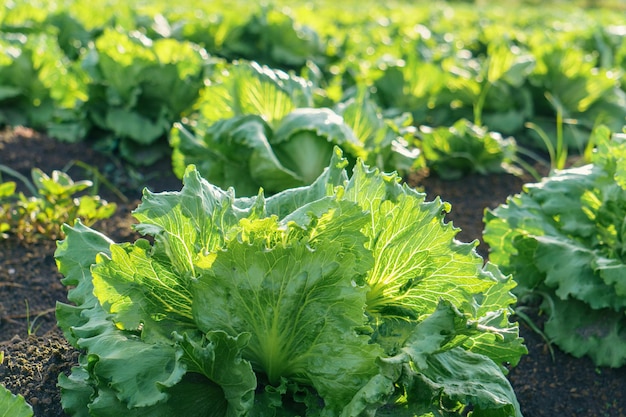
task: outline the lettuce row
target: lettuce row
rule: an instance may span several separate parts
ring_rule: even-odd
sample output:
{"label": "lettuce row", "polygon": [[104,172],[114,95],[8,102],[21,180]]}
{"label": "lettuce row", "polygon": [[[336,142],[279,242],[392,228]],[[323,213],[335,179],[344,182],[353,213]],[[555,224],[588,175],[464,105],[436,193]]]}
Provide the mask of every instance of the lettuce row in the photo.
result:
{"label": "lettuce row", "polygon": [[626,171],[626,136],[617,134],[609,140],[610,132],[605,129],[595,135],[599,143],[593,154],[592,164],[558,171],[536,184],[527,184],[523,192],[509,198],[505,204],[486,212],[484,237],[491,249],[490,260],[495,263],[506,273],[512,273],[518,284],[514,291],[521,297],[539,294],[543,297],[542,309],[548,312],[549,318],[545,325],[545,332],[559,347],[577,357],[589,355],[598,366],[620,367],[626,363],[626,281]]}
{"label": "lettuce row", "polygon": [[425,195],[399,183],[399,178],[357,163],[349,179],[341,151],[335,147],[329,168],[309,186],[289,189],[275,195],[236,198],[232,188],[225,191],[203,180],[193,165],[186,169],[182,191],[156,194],[146,190],[141,204],[134,212],[137,231],[152,238],[118,244],[80,223],[66,227],[67,238],[59,243],[56,258],[72,305],[58,303],[57,319],[68,340],[84,352],[70,376],[59,375],[63,407],[71,416],[208,416],[305,416],[430,415],[443,412],[461,416],[470,405],[475,416],[522,416],[515,395],[505,376],[507,365],[514,366],[525,351],[515,323],[510,323],[514,281],[480,258],[474,244],[455,241],[456,228],[442,220],[451,207],[438,199],[425,203]]}

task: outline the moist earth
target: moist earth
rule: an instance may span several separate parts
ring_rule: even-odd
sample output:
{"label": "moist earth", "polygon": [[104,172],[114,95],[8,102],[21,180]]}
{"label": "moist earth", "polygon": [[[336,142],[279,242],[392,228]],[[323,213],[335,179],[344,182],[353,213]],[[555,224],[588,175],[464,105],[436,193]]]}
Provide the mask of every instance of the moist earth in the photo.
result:
{"label": "moist earth", "polygon": [[[0,383],[13,392],[23,395],[33,407],[35,417],[66,417],[61,406],[59,389],[56,385],[59,373],[69,374],[71,367],[76,365],[79,352],[69,345],[56,325],[54,311],[57,301],[67,302],[67,294],[54,260],[55,241],[25,243],[10,238],[0,241],[0,349],[6,356],[0,367]],[[525,321],[520,320],[520,331],[529,352],[508,375],[525,417],[547,416],[582,417],[626,417],[626,367],[616,369],[596,367],[588,358],[574,358],[550,344]],[[130,167],[109,156],[96,152],[88,142],[62,143],[28,129],[18,127],[0,132],[0,163],[28,177],[35,166],[49,175],[53,169],[66,170],[74,180],[93,179],[92,173],[81,167],[78,161],[98,170],[115,186],[115,190],[99,185],[98,194],[119,206],[114,216],[96,223],[93,227],[118,242],[133,241],[137,238],[131,227],[134,221],[130,213],[139,203],[143,186],[154,192],[180,190],[182,184],[172,173],[169,161],[163,160],[149,167]],[[482,219],[485,208],[494,208],[505,202],[507,196],[520,192],[524,183],[533,181],[530,177],[519,177],[508,174],[469,175],[459,180],[449,181],[424,173],[407,178],[408,183],[426,193],[429,201],[439,196],[453,206],[447,217],[460,230],[456,239],[466,242],[478,240],[477,252],[488,259],[488,248],[481,239],[483,227]],[[545,318],[535,305],[524,305],[524,311],[540,331]],[[4,174],[2,181],[15,180]]]}

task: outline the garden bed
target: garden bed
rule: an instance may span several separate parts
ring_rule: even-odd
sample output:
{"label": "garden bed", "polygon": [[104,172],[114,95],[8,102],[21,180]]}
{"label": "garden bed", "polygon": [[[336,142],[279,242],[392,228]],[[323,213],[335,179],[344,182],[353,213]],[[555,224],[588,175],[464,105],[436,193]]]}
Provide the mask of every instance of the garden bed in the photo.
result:
{"label": "garden bed", "polygon": [[[0,382],[13,392],[22,394],[33,407],[36,417],[50,417],[65,416],[60,405],[60,395],[56,386],[57,375],[61,372],[67,373],[77,360],[78,352],[67,343],[56,325],[54,309],[57,300],[67,303],[66,290],[61,284],[54,258],[55,242],[47,241],[25,244],[12,239],[0,240],[0,351],[5,351],[5,361],[0,367]],[[529,352],[509,375],[525,416],[600,416],[617,417],[626,416],[626,368],[615,369],[597,368],[588,358],[577,359],[552,347],[539,335],[522,321],[519,332],[525,339]],[[62,169],[77,159],[99,170],[121,189],[129,201],[122,201],[110,190],[102,186],[98,190],[100,195],[118,205],[116,215],[93,226],[116,241],[133,241],[136,237],[131,228],[133,220],[129,213],[139,202],[142,187],[146,186],[153,191],[180,190],[180,181],[174,177],[168,161],[161,161],[156,165],[132,173],[113,160],[97,153],[85,143],[72,144],[60,143],[27,129],[19,128],[5,131],[0,135],[0,163],[28,176],[34,166],[49,174],[54,169]],[[520,191],[524,182],[531,180],[507,174],[493,174],[488,176],[472,175],[456,181],[445,181],[433,176],[417,176],[409,178],[409,183],[423,189],[431,200],[438,196],[452,204],[452,212],[446,217],[462,230],[457,236],[458,240],[469,241],[482,238],[482,214],[486,207],[493,208],[504,202],[507,196]],[[69,173],[75,179],[91,178],[89,173],[74,164]],[[541,314],[531,307],[530,315],[541,328]],[[480,254],[487,258],[488,248],[482,243],[477,247]]]}

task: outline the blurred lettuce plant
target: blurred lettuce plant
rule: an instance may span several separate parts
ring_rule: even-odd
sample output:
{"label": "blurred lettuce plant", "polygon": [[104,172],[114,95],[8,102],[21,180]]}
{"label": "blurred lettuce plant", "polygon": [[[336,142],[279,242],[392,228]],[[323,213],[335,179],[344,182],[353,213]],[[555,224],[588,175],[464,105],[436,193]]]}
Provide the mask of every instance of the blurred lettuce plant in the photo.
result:
{"label": "blurred lettuce plant", "polygon": [[83,137],[86,131],[84,116],[83,105],[87,98],[87,90],[84,74],[64,54],[53,35],[43,33],[26,35],[21,33],[1,33],[0,38],[0,124],[23,125],[46,131],[60,139],[69,140],[77,140]]}
{"label": "blurred lettuce plant", "polygon": [[175,124],[170,136],[173,152],[173,168],[178,177],[182,177],[186,166],[194,164],[202,175],[213,183],[224,188],[235,187],[241,195],[255,195],[261,186],[267,194],[271,194],[287,189],[311,184],[324,170],[335,146],[341,147],[353,164],[358,157],[369,164],[388,171],[394,170],[403,174],[420,163],[419,152],[413,143],[413,130],[408,112],[393,119],[384,117],[365,89],[361,89],[332,108],[315,108],[311,83],[300,77],[253,63],[241,61],[224,67],[222,71],[203,92],[187,122]]}
{"label": "blurred lettuce plant", "polygon": [[517,147],[515,140],[511,137],[504,138],[500,133],[488,131],[485,127],[480,127],[467,120],[463,119],[456,122],[453,126],[433,128],[421,125],[419,133],[423,155],[427,166],[439,176],[445,179],[457,179],[467,174],[476,173],[484,174],[500,172],[520,173],[515,166]]}
{"label": "blurred lettuce plant", "polygon": [[205,50],[192,43],[169,39],[151,40],[137,31],[127,32],[107,27],[83,56],[82,63],[90,78],[89,89],[88,115],[100,137],[99,147],[118,151],[126,161],[139,165],[150,165],[170,152],[167,142],[167,135],[174,121],[178,120],[197,98],[203,85],[208,56]]}

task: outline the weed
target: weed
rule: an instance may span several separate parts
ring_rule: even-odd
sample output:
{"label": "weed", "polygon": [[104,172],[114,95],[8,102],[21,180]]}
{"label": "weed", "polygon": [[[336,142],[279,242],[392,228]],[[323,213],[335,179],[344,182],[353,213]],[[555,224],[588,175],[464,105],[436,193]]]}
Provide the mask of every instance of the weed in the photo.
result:
{"label": "weed", "polygon": [[65,173],[61,171],[53,171],[50,177],[37,168],[32,169],[32,182],[19,173],[5,166],[0,165],[0,170],[22,181],[31,194],[30,198],[21,192],[16,192],[16,184],[12,182],[0,183],[0,237],[6,238],[10,235],[15,235],[19,239],[25,241],[33,241],[43,237],[55,239],[60,237],[62,224],[73,224],[76,219],[80,219],[87,225],[92,224],[97,220],[110,217],[115,211],[116,205],[103,200],[97,195],[85,195],[84,191],[93,186],[93,182],[85,180],[75,182]]}

